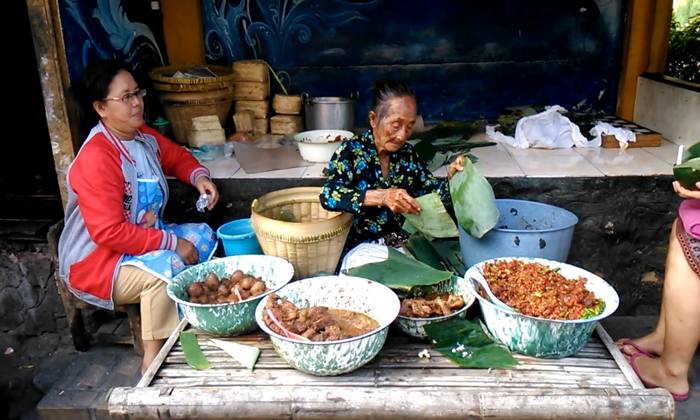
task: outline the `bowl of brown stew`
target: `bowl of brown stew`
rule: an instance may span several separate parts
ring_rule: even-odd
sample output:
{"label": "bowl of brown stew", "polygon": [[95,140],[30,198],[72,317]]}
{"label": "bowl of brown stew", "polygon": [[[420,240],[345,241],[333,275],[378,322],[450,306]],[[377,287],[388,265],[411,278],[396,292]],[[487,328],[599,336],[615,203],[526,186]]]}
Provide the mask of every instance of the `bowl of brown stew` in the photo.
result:
{"label": "bowl of brown stew", "polygon": [[281,288],[291,280],[294,274],[293,266],[287,261],[279,257],[263,255],[241,255],[215,259],[191,267],[176,275],[166,288],[168,296],[176,302],[183,316],[196,328],[218,336],[234,336],[249,332],[257,327],[254,316],[255,307],[263,297]]}
{"label": "bowl of brown stew", "polygon": [[610,316],[619,306],[619,298],[613,287],[600,277],[579,267],[556,261],[539,258],[507,257],[482,261],[469,268],[464,278],[483,279],[488,285],[495,297],[507,306],[496,305],[482,296],[468,283],[469,291],[478,299],[485,324],[491,335],[511,350],[529,356],[547,358],[563,358],[576,353],[583,348],[590,337],[598,321]]}
{"label": "bowl of brown stew", "polygon": [[444,321],[453,318],[465,318],[467,309],[474,303],[475,298],[469,291],[466,280],[460,277],[453,276],[449,280],[430,286],[422,286],[413,288],[409,294],[401,299],[401,309],[396,324],[399,329],[408,335],[423,339],[428,338],[424,328],[428,324]]}
{"label": "bowl of brown stew", "polygon": [[255,319],[261,329],[268,334],[277,353],[293,368],[312,375],[327,376],[343,374],[357,369],[374,358],[385,343],[389,325],[397,318],[400,307],[399,299],[392,290],[376,282],[361,278],[348,276],[324,276],[310,278],[291,283],[274,293],[265,296],[258,305],[255,312]]}

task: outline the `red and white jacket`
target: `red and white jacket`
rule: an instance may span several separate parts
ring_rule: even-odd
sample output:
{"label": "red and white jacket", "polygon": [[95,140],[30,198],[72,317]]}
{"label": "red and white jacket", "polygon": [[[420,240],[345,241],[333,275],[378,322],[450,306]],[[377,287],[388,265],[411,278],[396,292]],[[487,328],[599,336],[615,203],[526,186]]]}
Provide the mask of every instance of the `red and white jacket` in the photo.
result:
{"label": "red and white jacket", "polygon": [[[68,170],[67,178],[68,200],[65,212],[65,225],[59,241],[59,272],[66,281],[70,291],[79,298],[92,304],[109,309],[113,309],[112,290],[122,257],[126,254],[137,255],[160,249],[176,250],[177,238],[163,230],[138,226],[136,222],[136,204],[138,196],[136,167],[126,148],[100,123],[94,127]],[[152,159],[155,167],[160,167],[159,182],[164,192],[164,208],[168,198],[167,175],[193,185],[199,176],[209,176],[209,172],[187,151],[163,136],[156,130],[144,125],[138,132],[135,140],[145,145],[147,158]]]}

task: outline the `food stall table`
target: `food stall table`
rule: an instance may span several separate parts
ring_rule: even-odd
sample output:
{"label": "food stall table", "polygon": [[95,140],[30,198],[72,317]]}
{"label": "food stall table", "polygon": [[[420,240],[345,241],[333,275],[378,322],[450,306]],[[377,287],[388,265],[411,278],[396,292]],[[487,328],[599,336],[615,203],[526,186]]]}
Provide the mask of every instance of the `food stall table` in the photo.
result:
{"label": "food stall table", "polygon": [[[662,389],[645,389],[600,323],[585,347],[574,356],[561,359],[540,359],[514,354],[519,363],[512,370],[459,368],[425,342],[417,341],[392,330],[382,350],[370,363],[351,373],[329,377],[312,376],[293,369],[277,355],[268,337],[261,332],[224,339],[258,347],[262,350],[254,371],[250,371],[207,340],[212,337],[195,330],[199,343],[211,366],[209,370],[195,370],[187,365],[177,337],[187,324],[184,319],[168,340],[152,365],[135,387],[113,388],[108,401],[110,417],[119,418],[223,418],[273,419],[336,418],[350,419],[495,418],[612,418],[623,419],[673,418],[674,403],[669,393]],[[429,348],[430,358],[419,358],[418,353]]]}

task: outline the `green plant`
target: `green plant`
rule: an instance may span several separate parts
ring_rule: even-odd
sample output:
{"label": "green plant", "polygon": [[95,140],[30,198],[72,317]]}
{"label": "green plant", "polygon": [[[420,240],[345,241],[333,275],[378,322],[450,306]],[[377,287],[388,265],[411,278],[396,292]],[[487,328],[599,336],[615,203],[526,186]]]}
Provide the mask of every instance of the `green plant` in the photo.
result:
{"label": "green plant", "polygon": [[686,25],[681,24],[674,13],[671,24],[667,58],[666,75],[678,78],[687,81],[695,83],[700,83],[700,13],[697,13],[693,16],[689,18]]}

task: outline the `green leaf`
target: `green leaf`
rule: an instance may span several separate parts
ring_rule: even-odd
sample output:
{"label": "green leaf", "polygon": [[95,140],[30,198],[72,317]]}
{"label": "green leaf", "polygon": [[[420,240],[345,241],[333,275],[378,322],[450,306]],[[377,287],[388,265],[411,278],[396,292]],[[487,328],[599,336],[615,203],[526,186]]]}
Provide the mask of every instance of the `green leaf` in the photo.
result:
{"label": "green leaf", "polygon": [[367,264],[352,268],[348,272],[349,275],[365,278],[376,281],[392,289],[408,292],[413,286],[433,285],[452,278],[450,272],[435,269],[415,259],[405,255],[391,247],[388,247],[388,257],[385,261]]}
{"label": "green leaf", "polygon": [[501,345],[494,342],[485,334],[480,324],[464,319],[453,318],[439,323],[434,323],[423,326],[426,332],[436,350],[461,367],[474,368],[510,368],[517,364],[517,360],[512,355],[508,349]]}
{"label": "green leaf", "polygon": [[187,364],[193,368],[199,370],[205,370],[210,368],[210,364],[203,353],[199,345],[196,335],[190,331],[184,331],[180,333],[179,338]]}
{"label": "green leaf", "polygon": [[464,262],[460,244],[459,245],[459,240],[451,239],[446,240],[435,240],[428,242],[430,244],[441,258],[444,264],[447,266],[448,270],[460,276],[463,276],[467,269]]}
{"label": "green leaf", "polygon": [[411,254],[415,259],[441,271],[445,269],[441,256],[435,250],[428,239],[421,233],[418,232],[411,235],[408,241],[403,245]]}
{"label": "green leaf", "polygon": [[496,205],[495,196],[492,188],[488,181],[479,173],[471,162],[465,159],[464,164],[464,170],[456,173],[450,181],[449,186],[456,217],[461,227],[475,238],[480,238],[495,226],[498,221],[500,215]]}
{"label": "green leaf", "polygon": [[254,346],[250,346],[237,343],[231,341],[227,341],[216,339],[209,339],[213,344],[220,348],[246,368],[253,370],[260,353],[260,349]]}
{"label": "green leaf", "polygon": [[458,232],[457,227],[445,208],[438,194],[433,192],[416,198],[416,200],[420,206],[421,212],[414,214],[404,214],[405,218],[419,231],[432,238],[436,237],[441,238],[454,237],[458,236]]}
{"label": "green leaf", "polygon": [[695,190],[697,189],[696,184],[700,179],[700,157],[696,158],[693,158],[673,167],[674,178],[679,181],[682,186],[688,189]]}

